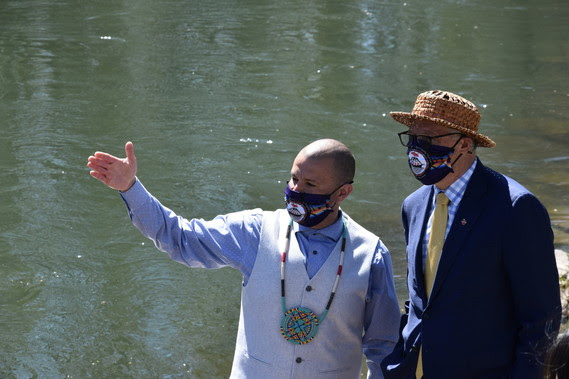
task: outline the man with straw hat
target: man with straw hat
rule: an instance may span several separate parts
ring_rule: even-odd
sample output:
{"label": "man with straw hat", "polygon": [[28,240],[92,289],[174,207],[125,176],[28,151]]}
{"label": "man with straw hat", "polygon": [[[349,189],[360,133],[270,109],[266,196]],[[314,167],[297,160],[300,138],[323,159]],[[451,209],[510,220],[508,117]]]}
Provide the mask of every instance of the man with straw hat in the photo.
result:
{"label": "man with straw hat", "polygon": [[390,117],[409,128],[399,134],[400,142],[407,148],[408,162],[413,175],[424,185],[405,199],[402,208],[402,219],[405,232],[408,267],[408,284],[409,296],[401,322],[400,339],[395,349],[381,364],[387,378],[540,378],[541,364],[548,342],[558,332],[560,320],[560,305],[558,275],[554,256],[553,235],[547,211],[534,195],[517,182],[484,166],[476,154],[476,147],[495,147],[494,141],[478,132],[480,113],[473,103],[453,93],[435,90],[423,93],[418,96],[412,112],[392,112]]}

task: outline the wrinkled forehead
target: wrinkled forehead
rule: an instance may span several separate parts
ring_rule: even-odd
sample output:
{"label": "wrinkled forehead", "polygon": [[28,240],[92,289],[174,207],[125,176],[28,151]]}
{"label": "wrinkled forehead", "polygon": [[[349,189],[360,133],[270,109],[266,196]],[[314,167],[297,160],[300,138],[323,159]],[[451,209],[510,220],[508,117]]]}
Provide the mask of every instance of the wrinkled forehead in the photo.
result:
{"label": "wrinkled forehead", "polygon": [[294,161],[291,170],[291,174],[298,176],[302,176],[306,178],[311,178],[320,180],[333,177],[335,170],[334,159],[331,157],[320,157],[310,156],[301,152]]}

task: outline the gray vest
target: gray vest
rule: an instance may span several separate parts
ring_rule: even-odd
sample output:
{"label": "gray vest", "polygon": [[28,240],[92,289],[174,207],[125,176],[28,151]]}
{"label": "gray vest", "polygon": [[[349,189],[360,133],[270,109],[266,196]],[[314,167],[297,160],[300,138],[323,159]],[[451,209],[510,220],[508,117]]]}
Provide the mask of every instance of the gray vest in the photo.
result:
{"label": "gray vest", "polygon": [[[362,342],[365,301],[369,283],[370,268],[374,252],[379,242],[379,238],[361,227],[345,214],[348,233],[343,270],[333,303],[326,318],[318,328],[318,334],[311,342],[297,346],[285,340],[280,331],[280,325],[283,315],[281,301],[280,274],[280,255],[285,234],[290,218],[284,209],[273,212],[264,212],[260,243],[256,261],[247,285],[243,288],[239,326],[231,378],[360,378],[362,358]],[[337,272],[341,248],[341,238],[322,268],[310,280],[307,274],[302,253],[293,231],[286,266],[286,309],[300,306],[310,308],[319,318],[322,314],[329,298]],[[294,224],[295,231],[299,225]]]}

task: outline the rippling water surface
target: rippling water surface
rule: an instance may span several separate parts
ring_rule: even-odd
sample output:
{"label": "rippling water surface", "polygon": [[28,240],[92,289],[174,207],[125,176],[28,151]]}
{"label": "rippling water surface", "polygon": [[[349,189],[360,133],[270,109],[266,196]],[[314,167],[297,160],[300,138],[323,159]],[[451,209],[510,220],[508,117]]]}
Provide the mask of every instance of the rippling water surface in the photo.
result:
{"label": "rippling water surface", "polygon": [[304,145],[323,136],[340,139],[354,150],[358,163],[355,191],[343,208],[358,221],[381,236],[392,252],[400,302],[406,298],[404,245],[399,213],[400,202],[419,185],[409,174],[404,153],[395,133],[403,129],[386,115],[393,110],[410,111],[417,93],[430,89],[448,89],[475,101],[482,113],[481,131],[496,140],[497,148],[478,152],[484,163],[520,181],[540,197],[552,216],[557,247],[569,247],[569,43],[569,6],[562,2],[532,0],[519,7],[507,1],[427,1],[415,2],[365,1],[262,2],[258,1],[81,1],[5,0],[0,7],[0,377],[173,377],[224,378],[230,371],[239,311],[240,275],[233,270],[192,270],[170,261],[132,228],[119,195],[89,177],[85,159],[98,149],[122,156],[125,141],[134,141],[139,162],[139,178],[161,201],[184,216],[210,218],[221,213],[256,207],[272,209],[282,206],[282,193],[294,155]]}

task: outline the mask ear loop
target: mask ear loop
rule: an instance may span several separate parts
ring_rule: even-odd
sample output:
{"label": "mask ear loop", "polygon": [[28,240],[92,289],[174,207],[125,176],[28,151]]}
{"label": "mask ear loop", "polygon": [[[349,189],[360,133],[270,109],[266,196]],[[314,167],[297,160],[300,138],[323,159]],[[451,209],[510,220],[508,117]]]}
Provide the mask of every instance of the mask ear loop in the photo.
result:
{"label": "mask ear loop", "polygon": [[[463,156],[463,153],[460,153],[458,157],[451,163],[450,164],[451,171],[452,169],[454,173],[453,167],[456,162],[457,162],[459,158]],[[461,141],[464,136],[462,134],[460,137],[455,143],[452,147],[453,151],[457,144]],[[467,152],[470,154],[472,154],[472,152],[470,151]],[[450,160],[450,157],[449,158]]]}
{"label": "mask ear loop", "polygon": [[[338,187],[327,196],[329,198],[331,198],[332,195],[345,185],[348,184],[352,184],[355,182],[352,180],[347,182],[346,182],[341,185]],[[337,202],[330,206],[327,201],[327,205],[328,209],[333,211],[333,207],[337,204]]]}

